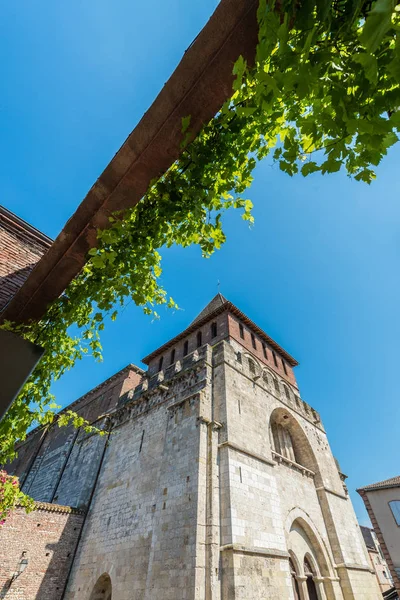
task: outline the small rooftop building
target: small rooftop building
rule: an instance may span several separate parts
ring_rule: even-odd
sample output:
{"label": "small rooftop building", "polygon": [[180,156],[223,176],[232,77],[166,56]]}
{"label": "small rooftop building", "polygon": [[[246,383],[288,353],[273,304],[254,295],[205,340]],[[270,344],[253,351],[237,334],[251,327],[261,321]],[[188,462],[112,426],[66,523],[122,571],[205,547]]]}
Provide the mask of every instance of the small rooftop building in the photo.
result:
{"label": "small rooftop building", "polygon": [[390,570],[397,593],[400,594],[400,476],[396,476],[373,484],[368,485],[357,490],[362,497],[375,532],[379,541],[384,556]]}

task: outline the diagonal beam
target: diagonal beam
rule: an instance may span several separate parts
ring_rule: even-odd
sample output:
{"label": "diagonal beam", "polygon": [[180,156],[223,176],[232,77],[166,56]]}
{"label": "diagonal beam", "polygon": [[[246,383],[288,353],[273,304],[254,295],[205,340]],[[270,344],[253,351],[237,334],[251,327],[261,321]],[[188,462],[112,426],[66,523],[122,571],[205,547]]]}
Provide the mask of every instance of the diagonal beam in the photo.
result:
{"label": "diagonal beam", "polygon": [[88,250],[96,245],[96,230],[109,226],[108,218],[115,210],[122,210],[136,205],[146,192],[151,181],[161,176],[179,156],[182,137],[182,118],[191,115],[190,129],[196,134],[216,114],[222,105],[232,94],[232,67],[240,53],[251,63],[254,59],[257,40],[257,24],[256,15],[258,0],[222,0],[206,25],[187,50],[178,66],[158,96],[88,193],[47,252],[41,259],[24,284],[0,315],[0,321],[7,319],[18,322],[42,318],[47,306],[60,295],[85,264]]}

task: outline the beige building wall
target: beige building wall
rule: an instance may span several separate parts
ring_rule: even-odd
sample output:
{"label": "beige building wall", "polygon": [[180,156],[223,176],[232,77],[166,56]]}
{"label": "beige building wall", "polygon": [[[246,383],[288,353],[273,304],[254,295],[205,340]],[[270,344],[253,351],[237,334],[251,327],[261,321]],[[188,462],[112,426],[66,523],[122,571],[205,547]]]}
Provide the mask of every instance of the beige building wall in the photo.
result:
{"label": "beige building wall", "polygon": [[[385,482],[381,482],[382,488],[367,489],[368,487],[358,490],[363,498],[372,523],[382,548],[386,560],[390,569],[396,590],[400,593],[400,526],[396,521],[389,504],[392,501],[400,501],[400,484],[384,486]],[[396,480],[400,480],[397,476]]]}

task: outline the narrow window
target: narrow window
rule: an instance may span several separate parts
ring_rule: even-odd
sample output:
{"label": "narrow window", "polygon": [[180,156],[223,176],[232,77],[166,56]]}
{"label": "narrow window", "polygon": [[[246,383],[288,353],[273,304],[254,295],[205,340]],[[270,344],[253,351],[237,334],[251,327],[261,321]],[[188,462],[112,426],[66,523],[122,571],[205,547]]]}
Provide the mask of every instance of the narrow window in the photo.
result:
{"label": "narrow window", "polygon": [[400,526],[400,501],[398,500],[393,500],[395,501],[390,501],[389,504],[390,508],[395,519],[397,525]]}
{"label": "narrow window", "polygon": [[163,366],[163,356],[161,356],[159,360],[158,372],[159,371],[161,371]]}
{"label": "narrow window", "polygon": [[243,340],[244,338],[244,329],[242,324],[240,322],[239,324],[239,328],[240,336]]}
{"label": "narrow window", "polygon": [[289,391],[286,385],[284,385],[284,389],[287,400],[290,400],[290,396]]}
{"label": "narrow window", "polygon": [[250,358],[248,360],[250,372],[253,374],[255,374],[255,365],[254,361]]}
{"label": "narrow window", "polygon": [[142,449],[144,437],[145,431],[144,429],[142,432],[141,440],[140,442],[139,453],[140,453]]}
{"label": "narrow window", "polygon": [[251,337],[252,343],[253,348],[255,349],[257,348],[256,344],[256,340],[254,335],[255,334],[251,333]]}
{"label": "narrow window", "polygon": [[287,370],[286,365],[284,360],[282,358],[282,363],[285,374],[287,375]]}
{"label": "narrow window", "polygon": [[212,339],[216,337],[217,337],[217,323],[215,322],[214,321],[211,325],[211,337]]}
{"label": "narrow window", "polygon": [[202,345],[202,333],[200,330],[197,334],[197,348],[201,347]]}
{"label": "narrow window", "polygon": [[278,381],[274,376],[274,383],[275,389],[277,393],[280,393],[280,390]]}
{"label": "narrow window", "polygon": [[263,344],[263,352],[264,358],[266,358],[268,360],[267,350],[265,344]]}
{"label": "narrow window", "polygon": [[176,348],[172,349],[170,357],[170,365],[172,365],[175,361],[175,349]]}
{"label": "narrow window", "polygon": [[187,339],[184,343],[183,354],[185,357],[188,353],[188,341]]}
{"label": "narrow window", "polygon": [[277,359],[276,356],[276,354],[273,350],[272,352],[275,366],[278,367]]}

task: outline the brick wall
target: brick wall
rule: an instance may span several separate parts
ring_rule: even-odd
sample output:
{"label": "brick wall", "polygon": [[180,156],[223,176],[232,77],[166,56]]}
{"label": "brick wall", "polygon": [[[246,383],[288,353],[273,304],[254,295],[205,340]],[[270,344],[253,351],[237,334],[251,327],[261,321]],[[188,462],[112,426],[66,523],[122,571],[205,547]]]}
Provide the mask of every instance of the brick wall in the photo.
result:
{"label": "brick wall", "polygon": [[[285,361],[285,368],[284,368],[281,356],[275,351],[276,364],[273,356],[273,350],[263,340],[244,325],[243,326],[243,338],[240,334],[240,320],[236,317],[230,314],[228,316],[228,325],[229,335],[242,345],[249,352],[258,358],[263,363],[276,372],[284,379],[285,379],[293,385],[297,387],[296,381],[292,367]],[[255,349],[252,340],[252,333],[253,333],[255,345]],[[265,355],[264,352],[263,346],[265,349]]]}
{"label": "brick wall", "polygon": [[[77,541],[83,521],[83,514],[65,507],[42,504],[36,510],[28,514],[21,508],[15,510],[0,529],[0,545],[2,549],[0,553],[0,597],[9,600],[61,600],[62,594],[75,551]],[[18,570],[22,559],[28,561],[26,568],[19,576],[13,579]]]}
{"label": "brick wall", "polygon": [[52,240],[9,211],[0,206],[0,311],[15,294],[22,285],[36,264],[52,243]]}
{"label": "brick wall", "polygon": [[[182,361],[184,357],[184,350],[185,342],[188,341],[188,348],[187,355],[197,349],[197,335],[201,331],[201,345],[207,344],[214,345],[218,343],[223,339],[228,338],[228,314],[225,312],[211,319],[207,322],[193,331],[187,336],[180,340],[174,345],[170,347],[165,351],[158,354],[150,361],[148,371],[150,376],[160,370],[160,358],[163,357],[162,369],[166,369],[171,363],[171,352],[176,351],[172,362]],[[211,323],[216,323],[217,327],[217,335],[212,338]]]}

